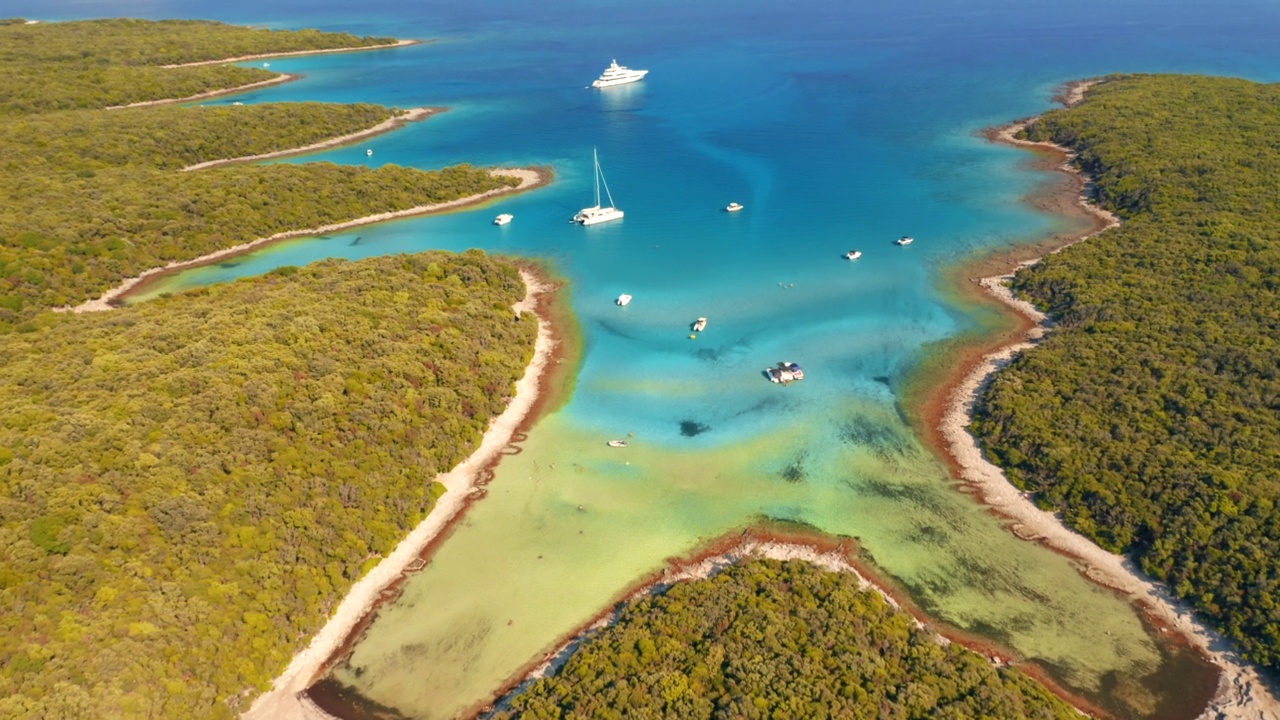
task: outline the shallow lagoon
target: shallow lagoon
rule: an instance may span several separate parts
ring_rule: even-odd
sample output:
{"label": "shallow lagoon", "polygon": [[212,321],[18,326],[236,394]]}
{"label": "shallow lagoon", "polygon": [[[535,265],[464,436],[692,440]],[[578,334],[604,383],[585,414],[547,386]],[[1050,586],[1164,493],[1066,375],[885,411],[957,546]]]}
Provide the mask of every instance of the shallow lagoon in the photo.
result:
{"label": "shallow lagoon", "polygon": [[[162,6],[118,2],[111,15],[213,17],[236,22],[433,38],[439,42],[383,52],[272,60],[272,69],[307,75],[301,82],[237,97],[234,101],[321,100],[448,106],[451,112],[389,135],[310,158],[353,164],[393,162],[427,168],[455,162],[555,166],[554,186],[475,210],[375,226],[314,240],[294,241],[169,279],[150,292],[170,292],[317,259],[471,247],[546,259],[571,280],[586,347],[575,394],[567,405],[534,428],[521,454],[506,459],[482,500],[334,676],[378,701],[421,717],[444,717],[479,701],[662,562],[764,516],[858,538],[865,553],[934,616],[1050,666],[1061,681],[1146,715],[1156,697],[1142,682],[1161,662],[1132,608],[1082,579],[1065,559],[1015,538],[949,483],[945,469],[915,442],[900,415],[898,390],[929,344],[976,328],[973,318],[938,293],[940,272],[966,258],[1042,235],[1057,225],[1017,204],[1044,177],[1019,169],[1021,154],[974,137],[977,128],[1042,111],[1062,81],[1113,71],[1195,71],[1274,79],[1280,70],[1276,7],[1266,3],[1077,3],[1070,12],[1001,0],[958,6],[933,0],[850,8],[818,3],[566,3],[550,8],[490,0],[467,4],[208,2],[192,0]],[[591,149],[596,146],[624,221],[591,228],[569,227],[564,220],[591,201]],[[643,83],[599,93],[582,88],[612,59],[652,71]],[[26,9],[22,0],[10,14],[53,18],[105,13],[104,8],[57,1]],[[810,379],[784,388],[767,383],[759,371],[781,359],[802,362]],[[711,322],[697,340],[688,340],[688,324],[701,315]],[[610,450],[605,439],[633,434],[630,448]],[[490,225],[497,211],[516,214],[508,227]],[[621,291],[636,296],[626,309],[611,304]],[[909,249],[891,243],[904,232],[918,239]],[[865,253],[855,264],[839,257],[854,246]],[[721,212],[731,199],[747,205],[741,214]],[[1177,681],[1148,679],[1158,695]]]}

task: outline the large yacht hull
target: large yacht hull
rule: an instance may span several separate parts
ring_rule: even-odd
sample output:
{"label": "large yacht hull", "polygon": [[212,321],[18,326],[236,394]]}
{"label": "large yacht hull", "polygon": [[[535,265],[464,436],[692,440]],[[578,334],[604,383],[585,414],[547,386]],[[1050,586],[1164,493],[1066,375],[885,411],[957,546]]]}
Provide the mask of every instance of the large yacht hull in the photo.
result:
{"label": "large yacht hull", "polygon": [[604,88],[636,82],[644,78],[648,71],[636,71],[634,74],[619,78],[603,79],[599,79],[593,82],[592,87],[597,88]]}

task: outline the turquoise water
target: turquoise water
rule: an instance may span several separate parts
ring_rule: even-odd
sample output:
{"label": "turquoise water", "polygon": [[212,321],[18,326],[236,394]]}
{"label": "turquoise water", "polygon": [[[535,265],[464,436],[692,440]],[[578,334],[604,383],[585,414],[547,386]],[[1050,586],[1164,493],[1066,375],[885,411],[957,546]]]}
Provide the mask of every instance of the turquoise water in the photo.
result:
{"label": "turquoise water", "polygon": [[[366,142],[297,160],[434,167],[454,163],[554,166],[554,185],[479,208],[287,243],[169,279],[151,292],[170,292],[324,258],[473,247],[548,260],[571,281],[586,348],[575,395],[565,407],[533,428],[524,453],[503,462],[489,491],[393,608],[387,608],[335,678],[415,717],[446,717],[487,699],[500,684],[665,561],[764,516],[859,538],[864,551],[933,615],[1051,668],[1057,679],[1129,716],[1151,716],[1177,700],[1168,664],[1129,606],[1083,580],[1065,559],[1018,540],[949,484],[945,470],[914,441],[899,414],[898,391],[926,345],[975,327],[973,320],[938,294],[940,272],[974,253],[1005,248],[1053,230],[1057,221],[1024,208],[1017,200],[1045,177],[1021,168],[1022,154],[976,138],[975,130],[1047,109],[1052,90],[1064,81],[1116,71],[1205,72],[1271,80],[1280,75],[1279,6],[1269,2],[1074,3],[1069,10],[1009,0],[960,3],[937,0],[856,6],[808,1],[523,3],[262,2],[76,3],[20,0],[5,14],[54,19],[98,14],[209,18],[279,27],[312,27],[437,40],[397,50],[270,61],[273,70],[304,74],[303,81],[219,101],[370,101],[403,107],[448,106],[451,112]],[[591,149],[596,148],[624,221],[586,228],[567,225],[567,218],[592,201]],[[643,83],[598,92],[584,88],[613,59],[652,72]],[[764,381],[761,369],[781,359],[803,363],[809,379],[785,388]],[[634,436],[625,452],[606,448],[604,439]],[[690,341],[689,323],[708,316],[707,331]],[[489,224],[498,211],[516,215],[510,226]],[[864,251],[855,264],[839,257],[851,247]],[[622,291],[635,297],[625,309],[611,302]],[[917,237],[907,249],[891,243],[902,233]],[[747,206],[740,214],[722,212],[730,200]]]}

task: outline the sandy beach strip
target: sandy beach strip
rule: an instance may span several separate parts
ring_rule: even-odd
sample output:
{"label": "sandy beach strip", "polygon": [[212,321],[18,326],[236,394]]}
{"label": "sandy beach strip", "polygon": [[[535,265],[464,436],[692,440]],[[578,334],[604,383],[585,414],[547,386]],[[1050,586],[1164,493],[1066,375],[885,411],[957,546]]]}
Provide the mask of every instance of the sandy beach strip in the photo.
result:
{"label": "sandy beach strip", "polygon": [[[1005,649],[936,621],[912,602],[905,592],[859,558],[856,543],[824,535],[757,526],[730,533],[708,544],[687,557],[670,559],[664,568],[639,581],[609,604],[607,608],[574,631],[543,657],[517,673],[499,689],[494,700],[461,712],[460,717],[475,717],[496,708],[503,708],[531,682],[558,673],[576,650],[600,630],[616,622],[622,605],[646,596],[661,593],[675,583],[709,578],[730,565],[761,559],[809,562],[824,571],[852,574],[862,590],[877,593],[898,611],[906,613],[914,626],[926,632],[939,644],[956,643],[982,656],[997,667],[1014,666],[1084,713],[1104,714],[1082,697],[1077,696],[1051,679],[1038,666],[1022,664]],[[314,716],[318,720],[332,717],[322,714]]]}
{"label": "sandy beach strip", "polygon": [[269,58],[369,51],[404,47],[424,43],[420,40],[406,39],[390,44],[383,44],[354,47],[310,50],[288,51],[247,55],[228,58],[193,62],[188,63],[163,65],[159,67],[167,69],[224,64]]}
{"label": "sandy beach strip", "polygon": [[[991,376],[1018,354],[1033,347],[1052,328],[1048,319],[1028,302],[1014,297],[1007,284],[1011,274],[984,278],[979,281],[991,297],[1008,306],[1029,320],[1029,329],[1018,338],[982,358],[953,389],[938,429],[945,440],[948,458],[962,480],[976,493],[980,500],[1002,516],[1017,536],[1045,545],[1074,559],[1088,578],[1125,594],[1161,626],[1181,635],[1222,670],[1218,693],[1200,717],[1204,720],[1280,719],[1280,704],[1256,668],[1244,663],[1231,643],[1196,619],[1190,606],[1176,598],[1166,587],[1148,578],[1131,560],[1107,551],[1065,526],[1060,516],[1040,509],[1010,482],[1001,469],[988,461],[969,430],[974,403]],[[1032,143],[1013,136],[1034,119],[1004,127],[995,134],[999,141],[1019,146],[1050,147],[1072,158],[1071,150],[1049,143]],[[1083,209],[1104,219],[1103,228],[1067,241],[1062,247],[1091,238],[1119,223],[1118,218],[1080,198]],[[1088,84],[1080,83],[1067,90],[1067,102],[1078,102]],[[1066,172],[1077,172],[1068,162],[1060,168]]]}
{"label": "sandy beach strip", "polygon": [[245,157],[218,159],[199,163],[181,168],[180,172],[187,172],[234,164],[300,155],[350,144],[371,137],[392,131],[407,123],[422,121],[432,115],[447,111],[443,108],[431,107],[423,107],[405,110],[375,126],[349,134],[332,138],[309,145]]}
{"label": "sandy beach strip", "polygon": [[[733,540],[726,546],[715,544],[709,554],[700,553],[686,561],[672,561],[662,570],[628,591],[599,616],[577,630],[534,666],[518,675],[495,702],[496,707],[516,696],[528,683],[556,674],[582,643],[598,631],[616,622],[621,606],[650,595],[660,594],[676,583],[707,579],[730,566],[758,559],[808,562],[824,571],[853,574],[861,589],[878,593],[895,608],[901,610],[901,606],[893,596],[869,580],[849,560],[847,552],[837,547],[823,547],[787,538],[773,538],[764,533],[749,533]],[[922,628],[926,626],[913,616],[913,625]],[[942,644],[950,641],[935,632],[935,636]]]}
{"label": "sandy beach strip", "polygon": [[259,88],[271,86],[293,81],[301,78],[301,75],[289,74],[282,74],[277,77],[236,87],[212,90],[181,98],[170,98],[132,103],[125,105],[109,106],[103,109],[110,110],[116,110],[192,102],[222,96],[240,93]]}
{"label": "sandy beach strip", "polygon": [[[106,110],[114,110],[193,102],[210,98],[242,93],[255,89],[286,83],[301,79],[301,75],[285,73],[269,79],[236,87],[211,90],[180,98],[170,98],[132,103],[126,105],[108,106]],[[266,58],[368,51],[402,47],[423,43],[419,40],[401,40],[394,44],[365,46],[360,47],[294,51],[250,55],[180,64],[173,64],[158,66],[165,69],[224,64]]]}
{"label": "sandy beach strip", "polygon": [[553,178],[552,172],[545,168],[497,168],[489,170],[493,175],[516,177],[521,181],[517,186],[500,188],[446,202],[419,206],[399,211],[386,212],[320,227],[283,232],[220,250],[189,260],[171,262],[161,267],[153,268],[126,280],[100,297],[70,308],[54,308],[54,312],[95,312],[111,310],[132,291],[145,282],[161,275],[214,262],[287,239],[333,233],[361,226],[397,219],[434,213],[478,203],[497,196],[530,190],[548,184]]}
{"label": "sandy beach strip", "polygon": [[[423,551],[466,505],[486,468],[492,465],[510,443],[538,398],[544,374],[554,347],[552,329],[546,317],[538,313],[539,326],[533,359],[516,385],[515,395],[501,415],[492,421],[478,449],[461,464],[435,478],[447,488],[426,518],[383,560],[353,586],[326,624],[274,682],[271,690],[259,697],[242,717],[248,720],[324,720],[330,717],[299,693],[305,690],[330,656],[343,644],[357,624],[375,607],[383,590],[399,579],[406,569],[418,561]],[[524,269],[521,273],[527,287],[526,297],[512,308],[517,312],[534,311],[541,296],[552,288],[540,277]]]}

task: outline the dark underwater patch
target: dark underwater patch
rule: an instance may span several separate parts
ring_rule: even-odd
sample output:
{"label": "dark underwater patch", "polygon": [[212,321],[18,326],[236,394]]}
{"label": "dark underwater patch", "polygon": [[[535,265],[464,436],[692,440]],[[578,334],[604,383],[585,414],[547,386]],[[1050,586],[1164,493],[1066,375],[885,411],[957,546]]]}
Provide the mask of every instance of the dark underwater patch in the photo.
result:
{"label": "dark underwater patch", "polygon": [[802,452],[795,456],[790,463],[781,470],[780,475],[787,483],[798,483],[804,481],[807,475],[804,465],[807,453]]}
{"label": "dark underwater patch", "polygon": [[597,324],[604,330],[610,334],[626,339],[635,339],[635,337],[623,331],[617,326],[607,322],[601,321]]}
{"label": "dark underwater patch", "polygon": [[704,433],[711,429],[709,425],[692,420],[684,420],[679,423],[681,434],[686,437],[694,437]]}
{"label": "dark underwater patch", "polygon": [[914,447],[909,438],[893,427],[862,417],[855,417],[840,425],[839,434],[844,442],[871,450],[875,455],[883,460],[898,458],[910,455]]}

